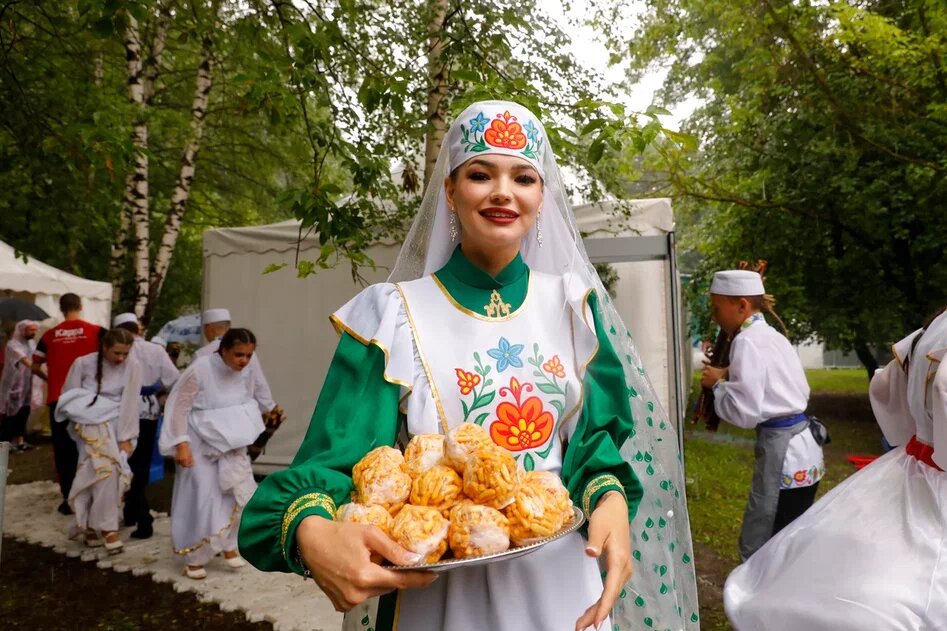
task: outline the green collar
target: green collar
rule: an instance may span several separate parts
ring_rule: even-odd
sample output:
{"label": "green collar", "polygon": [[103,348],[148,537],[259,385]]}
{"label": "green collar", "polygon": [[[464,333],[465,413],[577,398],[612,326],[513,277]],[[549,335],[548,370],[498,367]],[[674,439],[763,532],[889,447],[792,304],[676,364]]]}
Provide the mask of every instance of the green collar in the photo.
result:
{"label": "green collar", "polygon": [[468,260],[458,245],[446,264],[439,270],[434,275],[451,297],[462,306],[480,315],[485,315],[484,306],[490,303],[493,290],[499,291],[504,302],[508,303],[513,311],[519,308],[525,300],[528,287],[529,269],[519,254],[502,270],[494,278]]}

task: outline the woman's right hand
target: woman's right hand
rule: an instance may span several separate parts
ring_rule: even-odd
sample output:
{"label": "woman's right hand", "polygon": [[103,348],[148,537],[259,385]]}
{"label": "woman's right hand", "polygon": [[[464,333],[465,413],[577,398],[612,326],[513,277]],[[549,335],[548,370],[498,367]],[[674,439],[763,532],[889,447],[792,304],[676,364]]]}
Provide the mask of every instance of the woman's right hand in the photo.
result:
{"label": "woman's right hand", "polygon": [[178,443],[176,450],[175,460],[177,464],[185,468],[189,468],[193,466],[193,457],[189,447],[189,442]]}
{"label": "woman's right hand", "polygon": [[310,516],[303,519],[297,528],[296,539],[302,562],[318,585],[331,601],[337,611],[346,612],[367,599],[398,589],[418,588],[430,585],[437,577],[435,573],[422,571],[395,571],[379,565],[370,559],[375,552],[398,566],[419,563],[421,557],[406,550],[393,541],[375,526],[330,521],[320,516]]}

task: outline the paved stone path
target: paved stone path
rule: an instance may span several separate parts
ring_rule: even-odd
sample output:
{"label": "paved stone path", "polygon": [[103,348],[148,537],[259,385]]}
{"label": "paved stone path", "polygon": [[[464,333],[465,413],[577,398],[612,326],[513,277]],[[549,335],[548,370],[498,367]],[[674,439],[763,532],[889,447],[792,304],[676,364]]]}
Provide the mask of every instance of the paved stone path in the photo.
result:
{"label": "paved stone path", "polygon": [[132,528],[121,529],[125,552],[111,557],[102,548],[88,548],[81,542],[68,539],[68,534],[74,522],[72,517],[62,516],[55,510],[60,500],[58,485],[49,481],[7,486],[3,533],[20,541],[44,546],[65,555],[96,563],[99,568],[139,575],[150,575],[155,582],[172,584],[177,592],[193,591],[201,601],[217,603],[223,611],[244,611],[250,622],[271,622],[276,631],[336,631],[341,628],[342,617],[312,581],[305,581],[297,575],[261,572],[248,565],[238,570],[227,567],[221,558],[216,558],[207,565],[208,578],[197,581],[183,577],[183,562],[173,553],[170,538],[170,521],[167,514],[159,514],[154,523],[155,534],[151,539],[140,541],[128,538]]}

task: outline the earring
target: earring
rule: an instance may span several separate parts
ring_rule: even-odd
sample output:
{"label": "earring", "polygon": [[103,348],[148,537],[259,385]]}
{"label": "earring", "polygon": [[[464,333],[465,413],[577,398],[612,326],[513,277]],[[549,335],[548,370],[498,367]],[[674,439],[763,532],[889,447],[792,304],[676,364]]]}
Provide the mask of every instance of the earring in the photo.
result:
{"label": "earring", "polygon": [[541,212],[537,214],[536,227],[536,238],[539,248],[543,246],[541,226]]}
{"label": "earring", "polygon": [[449,233],[450,241],[454,243],[457,239],[458,233],[456,214],[451,207],[449,210]]}

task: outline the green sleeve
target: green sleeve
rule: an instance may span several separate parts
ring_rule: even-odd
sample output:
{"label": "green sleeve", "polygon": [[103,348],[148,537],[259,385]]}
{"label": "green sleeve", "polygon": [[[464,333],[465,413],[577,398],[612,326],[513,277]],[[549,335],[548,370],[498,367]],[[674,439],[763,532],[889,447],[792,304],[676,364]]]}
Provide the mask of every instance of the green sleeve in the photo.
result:
{"label": "green sleeve", "polygon": [[295,531],[302,518],[316,514],[332,520],[337,506],[349,501],[352,490],[351,468],[371,449],[380,445],[394,445],[398,429],[400,386],[384,381],[385,353],[376,345],[364,345],[347,333],[343,333],[329,368],[306,435],[290,468],[267,475],[244,509],[239,531],[239,547],[242,555],[260,570],[304,573],[295,553]]}
{"label": "green sleeve", "polygon": [[643,494],[642,486],[631,466],[620,454],[619,448],[633,433],[634,422],[628,400],[628,392],[622,364],[609,340],[601,322],[596,294],[592,292],[588,299],[593,313],[599,348],[587,369],[583,384],[583,399],[581,413],[576,429],[566,448],[562,472],[563,481],[577,504],[581,502],[582,509],[589,516],[603,494],[616,489],[625,496],[628,506],[629,521],[633,520]]}

